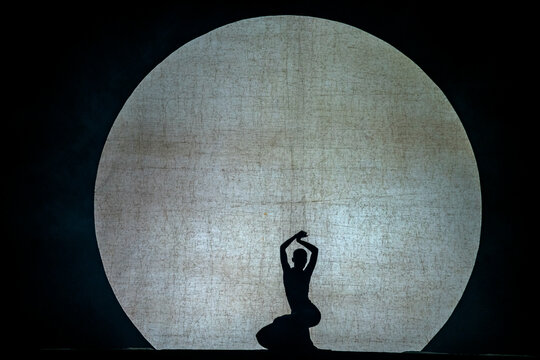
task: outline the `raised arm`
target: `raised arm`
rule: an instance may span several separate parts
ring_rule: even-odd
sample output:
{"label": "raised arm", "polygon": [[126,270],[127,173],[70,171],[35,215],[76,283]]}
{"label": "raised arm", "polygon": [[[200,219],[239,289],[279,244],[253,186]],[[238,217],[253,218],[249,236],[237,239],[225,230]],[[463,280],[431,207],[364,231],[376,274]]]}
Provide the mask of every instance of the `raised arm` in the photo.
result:
{"label": "raised arm", "polygon": [[290,269],[290,266],[287,259],[286,249],[295,239],[299,239],[302,237],[308,235],[303,231],[301,231],[296,234],[284,242],[280,247],[280,258],[283,270],[287,270]]}
{"label": "raised arm", "polygon": [[299,238],[297,238],[297,242],[304,246],[306,248],[311,252],[311,254],[309,262],[304,271],[308,271],[310,275],[312,273],[315,267],[317,261],[318,253],[318,248],[312,244],[309,243]]}
{"label": "raised arm", "polygon": [[286,248],[293,242],[296,237],[296,235],[294,235],[294,236],[285,241],[280,247],[280,257],[282,268],[284,271],[290,269],[290,266],[287,259]]}

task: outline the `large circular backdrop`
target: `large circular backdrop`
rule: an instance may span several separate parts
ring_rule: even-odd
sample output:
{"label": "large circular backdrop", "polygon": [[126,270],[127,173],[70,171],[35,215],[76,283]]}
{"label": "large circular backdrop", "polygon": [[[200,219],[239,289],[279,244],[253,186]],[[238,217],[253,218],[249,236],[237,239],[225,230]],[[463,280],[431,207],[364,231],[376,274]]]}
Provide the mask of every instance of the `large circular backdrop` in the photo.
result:
{"label": "large circular backdrop", "polygon": [[223,26],[184,45],[159,64],[135,89],[116,119],[102,153],[95,188],[95,218],[97,239],[106,274],[122,308],[147,340],[156,348],[223,349],[259,349],[255,333],[276,317],[288,313],[279,258],[279,244],[301,229],[309,232],[309,240],[320,249],[318,264],[311,280],[310,297],[323,315],[319,325],[311,329],[311,337],[318,348],[355,351],[396,351],[421,350],[448,319],[462,295],[474,265],[480,238],[481,206],[479,179],[474,154],[460,120],[442,92],[417,65],[390,45],[358,29],[334,21],[298,16],[280,16],[249,19]]}

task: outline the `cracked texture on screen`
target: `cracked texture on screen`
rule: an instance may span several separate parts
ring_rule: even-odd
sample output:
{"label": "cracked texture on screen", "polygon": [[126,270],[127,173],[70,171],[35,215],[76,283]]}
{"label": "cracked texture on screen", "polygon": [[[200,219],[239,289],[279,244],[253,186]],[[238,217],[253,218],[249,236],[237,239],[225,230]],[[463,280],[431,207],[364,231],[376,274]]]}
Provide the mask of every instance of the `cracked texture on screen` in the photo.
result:
{"label": "cracked texture on screen", "polygon": [[390,45],[358,29],[336,22],[308,17],[282,16],[250,19],[223,26],[184,45],[159,64],[135,89],[116,119],[102,153],[95,188],[95,218],[97,239],[107,277],[124,311],[149,342],[156,348],[203,349],[260,349],[254,334],[276,317],[288,313],[279,258],[279,244],[302,229],[321,252],[310,285],[310,298],[323,314],[320,324],[310,330],[313,342],[319,348],[355,351],[398,351],[421,350],[449,318],[463,292],[475,261],[480,236],[481,206],[479,178],[473,152],[459,118],[442,92],[417,65]]}

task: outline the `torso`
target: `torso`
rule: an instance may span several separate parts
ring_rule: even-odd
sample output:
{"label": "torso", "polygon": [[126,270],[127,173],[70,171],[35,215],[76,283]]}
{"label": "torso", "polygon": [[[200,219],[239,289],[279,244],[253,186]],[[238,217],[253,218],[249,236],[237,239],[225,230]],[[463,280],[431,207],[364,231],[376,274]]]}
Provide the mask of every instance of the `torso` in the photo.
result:
{"label": "torso", "polygon": [[311,278],[310,274],[301,270],[296,270],[293,268],[283,272],[284,285],[287,298],[292,311],[294,312],[297,308],[307,304],[311,303],[308,296],[310,279]]}

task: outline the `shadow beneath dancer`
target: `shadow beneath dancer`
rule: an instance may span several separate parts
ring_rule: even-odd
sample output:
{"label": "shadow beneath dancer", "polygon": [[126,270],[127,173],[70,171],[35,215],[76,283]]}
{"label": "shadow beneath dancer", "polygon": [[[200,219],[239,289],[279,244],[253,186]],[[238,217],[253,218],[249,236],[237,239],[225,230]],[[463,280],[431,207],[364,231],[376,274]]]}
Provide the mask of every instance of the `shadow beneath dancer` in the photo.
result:
{"label": "shadow beneath dancer", "polygon": [[[321,316],[320,312],[308,297],[310,279],[317,261],[318,249],[313,245],[301,239],[308,236],[306,232],[301,231],[281,244],[280,251],[281,264],[283,269],[283,278],[286,295],[291,310],[291,314],[281,316],[277,318],[270,324],[262,328],[256,335],[259,344],[269,350],[276,351],[299,352],[313,351],[317,350],[310,338],[309,328],[315,326],[320,322]],[[307,251],[301,248],[294,251],[292,259],[294,266],[290,267],[287,259],[286,248],[295,240],[311,252],[310,261],[307,265]]]}

